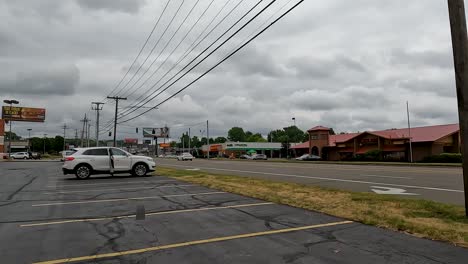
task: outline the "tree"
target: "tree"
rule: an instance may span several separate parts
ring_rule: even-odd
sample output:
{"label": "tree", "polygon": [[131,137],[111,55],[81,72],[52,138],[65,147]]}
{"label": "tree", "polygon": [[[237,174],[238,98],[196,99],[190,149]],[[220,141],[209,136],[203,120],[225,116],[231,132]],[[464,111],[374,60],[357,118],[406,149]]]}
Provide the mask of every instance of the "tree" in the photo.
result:
{"label": "tree", "polygon": [[5,131],[5,139],[6,141],[10,139],[10,134],[11,136],[11,140],[20,140],[21,138],[21,137],[17,135],[17,134],[13,132]]}
{"label": "tree", "polygon": [[176,141],[172,141],[169,143],[171,148],[173,148],[177,147],[177,142]]}
{"label": "tree", "polygon": [[227,137],[229,141],[238,142],[245,142],[246,140],[246,135],[243,129],[239,127],[232,127],[228,132],[228,137]]}
{"label": "tree", "polygon": [[224,137],[217,137],[216,139],[215,137],[214,143],[224,143],[228,140]]}
{"label": "tree", "polygon": [[284,130],[289,140],[289,142],[294,142],[298,143],[299,142],[303,142],[304,138],[305,138],[305,134],[302,130],[295,126],[291,126],[289,127],[285,127]]}
{"label": "tree", "polygon": [[196,148],[200,148],[202,145],[201,141],[200,140],[197,136],[194,136],[191,140],[191,146],[192,146]]}
{"label": "tree", "polygon": [[256,134],[252,134],[247,138],[247,142],[267,142],[267,140],[263,138],[261,134],[259,133],[254,133]]}

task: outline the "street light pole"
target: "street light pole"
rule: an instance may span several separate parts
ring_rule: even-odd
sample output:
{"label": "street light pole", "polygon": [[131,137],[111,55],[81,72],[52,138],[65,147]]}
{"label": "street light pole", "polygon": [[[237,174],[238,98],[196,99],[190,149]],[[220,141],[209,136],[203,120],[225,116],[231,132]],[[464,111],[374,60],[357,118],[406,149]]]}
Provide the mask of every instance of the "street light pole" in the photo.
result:
{"label": "street light pole", "polygon": [[31,130],[33,130],[29,128],[28,130],[27,128],[28,134],[28,148],[30,152],[31,150],[31,146],[30,142],[31,136]]}
{"label": "street light pole", "polygon": [[47,134],[44,134],[43,143],[43,153],[45,156],[46,148],[46,144],[45,143]]}
{"label": "street light pole", "polygon": [[9,110],[9,145],[9,159],[11,159],[11,150],[12,132],[12,115],[13,117],[12,109],[12,105],[14,104],[18,104],[20,103],[16,100],[4,100],[3,102],[10,105]]}
{"label": "street light pole", "polygon": [[294,126],[296,126],[296,118],[294,117],[292,117],[293,123],[294,121]]}

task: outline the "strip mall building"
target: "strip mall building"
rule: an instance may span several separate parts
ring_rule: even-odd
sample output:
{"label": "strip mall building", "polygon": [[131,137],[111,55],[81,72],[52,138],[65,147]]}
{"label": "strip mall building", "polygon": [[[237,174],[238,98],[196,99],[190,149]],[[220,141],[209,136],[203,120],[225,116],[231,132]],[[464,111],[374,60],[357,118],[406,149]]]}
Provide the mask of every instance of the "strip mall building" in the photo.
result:
{"label": "strip mall building", "polygon": [[309,136],[309,141],[290,148],[295,150],[297,155],[307,153],[321,156],[325,160],[339,161],[340,160],[348,160],[357,155],[364,154],[369,151],[376,150],[381,151],[383,158],[389,160],[396,160],[405,161],[409,160],[410,146],[410,137],[412,146],[413,158],[414,161],[419,161],[428,156],[444,153],[460,153],[460,136],[458,124],[450,124],[446,125],[442,125],[421,127],[397,129],[392,129],[377,131],[369,131],[354,133],[349,133],[334,135],[330,135],[330,129],[322,126],[317,126],[308,130]]}

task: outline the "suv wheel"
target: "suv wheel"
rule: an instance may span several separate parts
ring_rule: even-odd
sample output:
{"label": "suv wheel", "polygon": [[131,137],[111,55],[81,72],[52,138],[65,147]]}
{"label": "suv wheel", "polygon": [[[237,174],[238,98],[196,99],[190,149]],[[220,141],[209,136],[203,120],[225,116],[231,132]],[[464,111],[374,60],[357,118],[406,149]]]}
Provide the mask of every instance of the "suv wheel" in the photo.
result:
{"label": "suv wheel", "polygon": [[135,165],[132,170],[132,174],[135,176],[137,176],[141,177],[146,175],[148,170],[147,166],[145,164],[139,163]]}
{"label": "suv wheel", "polygon": [[75,169],[75,174],[78,179],[85,179],[89,178],[91,174],[91,170],[90,166],[85,164],[80,164],[82,165],[78,165]]}

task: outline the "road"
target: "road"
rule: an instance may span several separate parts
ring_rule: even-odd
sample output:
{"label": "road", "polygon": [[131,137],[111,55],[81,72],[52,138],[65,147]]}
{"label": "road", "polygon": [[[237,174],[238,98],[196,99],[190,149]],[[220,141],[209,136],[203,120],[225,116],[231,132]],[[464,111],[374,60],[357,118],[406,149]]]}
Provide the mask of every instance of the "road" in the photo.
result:
{"label": "road", "polygon": [[318,213],[241,196],[182,182],[166,177],[95,176],[87,180],[76,180],[72,175],[62,176],[59,162],[0,162],[0,263],[170,263],[466,263],[468,249],[460,248],[444,243],[417,238],[404,234],[364,225]]}
{"label": "road", "polygon": [[346,190],[362,192],[372,192],[396,194],[406,197],[427,199],[452,204],[464,205],[462,168],[456,167],[425,167],[356,165],[326,164],[309,162],[301,163],[290,163],[255,161],[208,160],[198,159],[191,161],[179,161],[171,159],[158,159],[157,164],[164,166],[182,169],[198,169],[211,172],[260,178],[274,180],[316,185]]}

